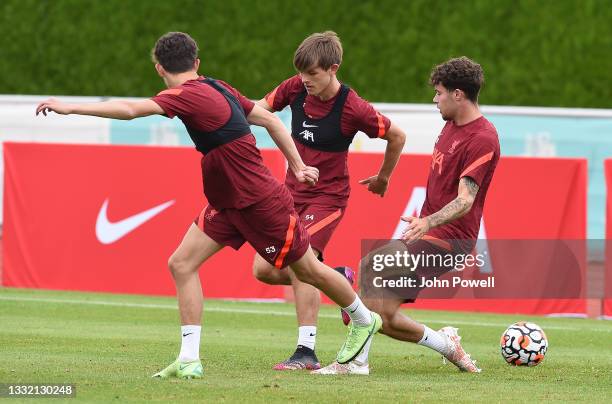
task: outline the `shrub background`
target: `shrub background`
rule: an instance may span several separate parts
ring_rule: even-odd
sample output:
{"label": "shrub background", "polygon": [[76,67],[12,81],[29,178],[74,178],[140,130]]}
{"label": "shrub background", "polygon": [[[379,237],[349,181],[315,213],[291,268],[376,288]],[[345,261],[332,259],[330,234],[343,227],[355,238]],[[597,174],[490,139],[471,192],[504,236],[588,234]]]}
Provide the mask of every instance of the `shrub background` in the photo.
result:
{"label": "shrub background", "polygon": [[309,33],[332,29],[340,35],[345,49],[344,61],[339,75],[341,80],[356,88],[363,97],[376,102],[430,102],[433,92],[426,82],[432,66],[453,56],[468,55],[485,67],[486,88],[481,97],[482,104],[508,105],[586,107],[612,108],[612,2],[607,0],[469,0],[461,1],[439,0],[329,0],[307,1],[272,0],[98,0],[2,0],[0,6],[0,94],[28,94],[150,96],[164,88],[150,63],[150,50],[158,37],[168,31],[186,31],[197,40],[201,49],[202,73],[228,81],[252,98],[260,98],[282,80],[295,73],[292,64],[293,51]]}

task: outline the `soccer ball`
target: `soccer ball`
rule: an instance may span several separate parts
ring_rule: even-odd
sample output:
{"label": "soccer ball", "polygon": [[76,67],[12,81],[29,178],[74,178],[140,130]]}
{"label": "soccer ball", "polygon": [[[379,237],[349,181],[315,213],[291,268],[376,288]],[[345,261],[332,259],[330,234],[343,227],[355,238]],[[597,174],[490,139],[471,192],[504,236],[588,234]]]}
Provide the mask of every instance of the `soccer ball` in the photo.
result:
{"label": "soccer ball", "polygon": [[507,328],[501,337],[500,343],[501,347],[501,354],[505,361],[509,364],[517,366],[535,366],[542,362],[546,353],[548,346],[547,338],[544,332],[539,326],[534,323],[528,322],[517,322]]}

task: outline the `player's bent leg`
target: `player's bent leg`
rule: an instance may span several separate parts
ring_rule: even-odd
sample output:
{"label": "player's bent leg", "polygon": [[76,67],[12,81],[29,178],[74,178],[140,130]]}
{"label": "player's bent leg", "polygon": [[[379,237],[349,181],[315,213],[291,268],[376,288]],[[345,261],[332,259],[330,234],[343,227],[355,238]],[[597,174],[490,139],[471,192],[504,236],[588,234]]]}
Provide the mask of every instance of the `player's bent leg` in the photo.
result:
{"label": "player's bent leg", "polygon": [[291,264],[290,266],[299,281],[312,285],[326,294],[329,298],[342,307],[347,307],[355,300],[356,294],[341,274],[333,270],[318,260],[311,249],[308,249],[302,257]]}
{"label": "player's bent leg", "polygon": [[347,337],[336,358],[338,363],[347,363],[356,357],[365,345],[382,326],[382,318],[376,313],[371,311],[364,305],[343,276],[317,260],[312,251],[308,249],[305,254],[291,265],[298,279],[314,286],[321,290],[337,304],[348,312],[352,320]]}
{"label": "player's bent leg", "polygon": [[286,285],[288,286],[292,284],[287,268],[277,269],[258,254],[256,254],[253,263],[253,274],[255,278],[264,283],[272,285]]}
{"label": "player's bent leg", "polygon": [[176,285],[181,323],[182,342],[179,357],[171,364],[159,372],[153,375],[154,378],[162,378],[177,377],[185,379],[202,378],[203,370],[199,355],[199,351],[203,297],[198,271],[201,264],[224,247],[216,242],[203,232],[193,223],[186,233],[181,243],[169,259],[168,264]]}
{"label": "player's bent leg", "polygon": [[186,233],[182,241],[168,261],[168,265],[174,279],[177,291],[180,315],[182,324],[201,324],[202,303],[203,299],[201,285],[198,275],[198,270],[202,263],[224,247],[216,242],[201,230],[193,223]]}
{"label": "player's bent leg", "polygon": [[363,297],[363,301],[370,309],[379,313],[383,320],[383,326],[380,332],[390,337],[401,341],[418,342],[423,336],[423,325],[415,321],[401,313],[400,309],[403,299],[387,298],[369,298]]}

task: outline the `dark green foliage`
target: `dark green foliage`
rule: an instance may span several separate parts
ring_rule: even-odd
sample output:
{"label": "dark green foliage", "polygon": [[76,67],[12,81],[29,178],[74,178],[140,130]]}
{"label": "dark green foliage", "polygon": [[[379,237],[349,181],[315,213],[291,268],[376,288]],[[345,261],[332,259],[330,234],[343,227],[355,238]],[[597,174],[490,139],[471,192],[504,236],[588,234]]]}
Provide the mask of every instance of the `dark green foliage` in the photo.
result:
{"label": "dark green foliage", "polygon": [[274,0],[147,0],[2,0],[0,4],[0,93],[135,96],[151,96],[163,87],[150,62],[150,50],[158,37],[169,30],[188,31],[200,44],[203,73],[229,81],[249,97],[259,98],[294,71],[292,65],[293,52],[304,37],[313,32],[331,29],[339,33],[344,45],[345,55],[339,78],[355,87],[366,99],[379,102],[429,102],[433,94],[426,81],[432,66],[453,56],[468,55],[483,65],[487,82],[480,101],[484,104],[594,107],[612,107],[612,8],[609,0],[459,0],[380,0],[376,1],[340,0],[298,1]]}

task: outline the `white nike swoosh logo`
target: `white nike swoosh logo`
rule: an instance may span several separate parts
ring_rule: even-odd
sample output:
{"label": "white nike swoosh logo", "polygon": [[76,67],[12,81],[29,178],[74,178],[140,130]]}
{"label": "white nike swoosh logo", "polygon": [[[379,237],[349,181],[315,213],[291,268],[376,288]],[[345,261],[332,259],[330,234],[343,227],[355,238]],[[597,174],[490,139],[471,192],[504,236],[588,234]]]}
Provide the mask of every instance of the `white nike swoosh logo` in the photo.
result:
{"label": "white nike swoosh logo", "polygon": [[303,121],[303,127],[306,128],[314,128],[319,126],[316,125],[310,125],[305,122],[307,121]]}
{"label": "white nike swoosh logo", "polygon": [[109,222],[107,215],[108,197],[102,205],[97,218],[95,231],[97,239],[103,244],[110,244],[117,241],[149,220],[176,202],[171,200],[147,210],[113,223]]}

